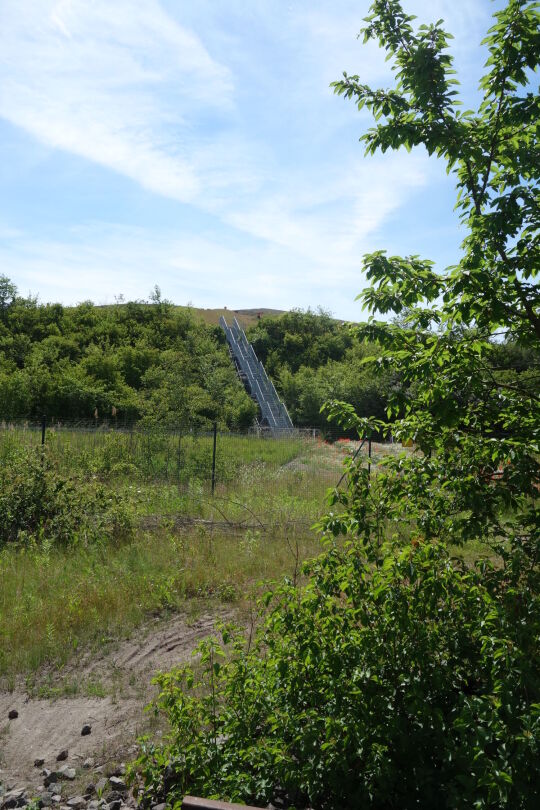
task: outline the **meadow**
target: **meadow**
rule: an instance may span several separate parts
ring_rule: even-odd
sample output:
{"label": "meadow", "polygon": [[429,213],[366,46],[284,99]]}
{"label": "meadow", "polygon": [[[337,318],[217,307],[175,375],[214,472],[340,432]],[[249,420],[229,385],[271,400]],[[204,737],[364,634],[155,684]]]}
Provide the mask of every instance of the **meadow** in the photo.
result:
{"label": "meadow", "polygon": [[340,481],[343,459],[358,446],[353,441],[328,444],[310,434],[294,434],[278,438],[253,435],[218,434],[216,445],[215,489],[211,493],[213,434],[186,431],[85,429],[57,425],[47,429],[43,447],[39,426],[22,423],[3,424],[0,430],[0,473],[6,477],[0,504],[4,536],[0,544],[0,676],[4,686],[12,687],[18,677],[36,672],[46,663],[61,665],[80,650],[129,633],[150,615],[181,609],[193,612],[222,604],[248,609],[254,602],[260,581],[298,577],[301,561],[320,553],[319,539],[312,526],[325,510],[325,494]]}

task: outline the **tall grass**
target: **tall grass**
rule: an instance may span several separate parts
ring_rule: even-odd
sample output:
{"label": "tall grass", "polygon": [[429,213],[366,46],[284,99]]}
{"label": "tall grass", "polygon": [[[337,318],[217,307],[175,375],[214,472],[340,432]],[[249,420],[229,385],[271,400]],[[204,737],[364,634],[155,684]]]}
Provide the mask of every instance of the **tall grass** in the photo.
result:
{"label": "tall grass", "polygon": [[96,478],[119,498],[137,529],[133,540],[77,542],[64,549],[25,534],[24,541],[0,547],[0,676],[11,681],[19,673],[34,671],[47,662],[62,663],[83,645],[100,644],[102,639],[131,631],[151,612],[180,608],[189,610],[211,599],[215,603],[242,605],[253,584],[262,579],[293,575],[302,561],[318,552],[318,539],[310,528],[324,511],[327,488],[335,486],[341,475],[343,459],[358,447],[353,442],[328,445],[309,437],[295,435],[278,438],[225,434],[218,435],[215,492],[211,493],[213,435],[176,431],[77,430],[58,426],[47,430],[45,448],[40,449],[41,430],[20,424],[16,426],[0,425],[0,465],[10,465],[23,446],[45,458],[61,476],[70,476],[83,487]]}
{"label": "tall grass", "polygon": [[[194,480],[210,482],[212,477],[213,445],[213,434],[184,430],[145,429],[71,428],[60,424],[46,429],[46,446],[49,457],[59,463],[65,471],[98,475],[102,477],[126,478],[143,481],[166,481],[187,484]],[[316,445],[314,441],[296,434],[273,437],[219,433],[217,437],[215,478],[218,482],[225,483],[235,481],[241,469],[262,464],[268,469],[278,469],[299,457],[311,453]],[[0,424],[0,464],[18,447],[38,447],[41,440],[41,429],[25,423]]]}
{"label": "tall grass", "polygon": [[141,532],[133,542],[122,547],[101,546],[66,550],[50,549],[46,551],[5,548],[0,552],[0,678],[7,684],[19,673],[34,671],[47,662],[62,664],[82,646],[99,645],[111,635],[116,637],[132,630],[151,612],[178,609],[199,609],[208,602],[241,605],[248,599],[250,585],[262,579],[292,575],[299,561],[315,554],[318,546],[315,536],[306,532],[291,536],[252,530],[239,534],[221,533],[200,527],[179,533],[161,529],[151,532]]}
{"label": "tall grass", "polygon": [[327,464],[318,443],[301,437],[274,439],[229,435],[218,438],[217,479],[214,495],[210,489],[212,437],[184,434],[59,430],[47,432],[45,449],[39,450],[40,433],[32,429],[0,430],[0,464],[8,464],[23,445],[45,455],[53,468],[81,482],[97,477],[119,496],[138,528],[132,541],[79,543],[62,548],[25,535],[23,543],[9,543],[0,550],[0,676],[10,681],[19,673],[34,671],[47,662],[63,663],[83,645],[98,644],[107,636],[127,633],[141,622],[149,612],[196,607],[207,600],[242,605],[252,584],[296,572],[301,561],[317,552],[318,542],[310,527],[324,509],[324,496],[329,484],[335,483],[339,466]]}

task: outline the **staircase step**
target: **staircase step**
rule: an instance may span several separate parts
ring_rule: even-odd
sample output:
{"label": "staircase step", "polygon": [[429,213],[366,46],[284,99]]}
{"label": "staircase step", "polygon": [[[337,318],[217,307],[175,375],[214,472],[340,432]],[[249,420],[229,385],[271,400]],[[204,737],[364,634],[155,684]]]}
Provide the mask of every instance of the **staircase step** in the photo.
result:
{"label": "staircase step", "polygon": [[228,327],[225,317],[220,317],[220,325],[225,333],[230,355],[234,363],[238,376],[243,383],[248,393],[258,404],[263,417],[263,421],[267,421],[272,430],[292,429],[293,425],[285,406],[279,398],[261,363],[258,359],[242,328],[234,317],[232,327]]}

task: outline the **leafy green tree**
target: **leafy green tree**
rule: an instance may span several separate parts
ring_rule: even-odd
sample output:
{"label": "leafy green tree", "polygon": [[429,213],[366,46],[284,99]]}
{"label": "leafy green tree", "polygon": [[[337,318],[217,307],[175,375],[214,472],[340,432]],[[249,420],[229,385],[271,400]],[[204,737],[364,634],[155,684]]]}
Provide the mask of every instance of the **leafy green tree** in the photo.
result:
{"label": "leafy green tree", "polygon": [[177,424],[185,420],[208,426],[208,420],[217,418],[224,427],[246,427],[253,422],[257,410],[235,374],[223,340],[219,340],[213,328],[197,321],[193,315],[163,299],[159,290],[153,290],[152,303],[118,301],[114,307],[99,307],[87,301],[73,308],[66,308],[59,304],[38,304],[37,299],[17,297],[15,287],[4,277],[1,283],[3,313],[0,319],[0,418],[39,417],[44,413],[63,419],[91,419],[96,409],[101,417],[108,417],[114,408],[119,421],[143,418],[147,421]]}
{"label": "leafy green tree", "polygon": [[5,321],[5,314],[7,309],[14,301],[17,295],[17,287],[12,283],[8,277],[4,275],[0,275],[0,318]]}
{"label": "leafy green tree", "polygon": [[[304,569],[308,584],[285,583],[264,596],[260,629],[248,640],[228,628],[201,647],[200,667],[184,667],[159,678],[161,707],[170,719],[172,734],[165,748],[145,740],[139,762],[149,802],[161,796],[172,804],[187,792],[263,804],[269,801],[286,807],[337,808],[535,808],[539,805],[540,681],[537,648],[540,633],[539,560],[540,415],[537,390],[520,375],[500,374],[497,334],[502,330],[519,350],[538,352],[538,234],[536,129],[540,102],[528,86],[540,52],[538,7],[528,0],[511,0],[499,11],[485,41],[490,55],[481,86],[483,97],[477,112],[459,112],[446,34],[441,23],[416,29],[397,0],[375,0],[363,35],[385,47],[397,71],[395,88],[376,91],[347,76],[335,84],[336,91],[371,109],[378,123],[364,137],[368,152],[423,144],[445,162],[456,177],[459,207],[466,232],[460,264],[441,274],[419,257],[389,257],[381,250],[364,258],[371,285],[361,296],[371,313],[402,315],[402,324],[371,320],[358,333],[382,345],[381,358],[366,357],[367,369],[394,373],[401,383],[389,395],[389,417],[397,437],[415,440],[414,452],[389,457],[380,475],[372,478],[362,464],[349,464],[347,489],[333,492],[330,511],[321,524],[327,546],[323,554]],[[389,428],[387,421],[357,416],[352,404],[335,401],[326,406],[331,417],[363,434]]]}
{"label": "leafy green tree", "polygon": [[[485,541],[505,536],[532,539],[539,525],[533,497],[538,479],[537,456],[540,438],[539,397],[529,384],[514,376],[509,380],[496,373],[496,336],[502,329],[516,344],[539,348],[538,310],[538,200],[535,192],[538,176],[536,132],[540,101],[528,88],[539,54],[538,10],[535,3],[513,0],[495,15],[496,22],[484,42],[490,54],[480,85],[483,97],[477,112],[460,112],[450,56],[446,51],[447,37],[439,23],[412,31],[412,17],[405,15],[398,2],[374,2],[363,36],[378,39],[393,60],[397,70],[397,86],[390,91],[372,90],[352,76],[335,83],[335,91],[368,106],[379,123],[362,137],[369,152],[422,144],[446,161],[457,182],[459,211],[467,233],[460,262],[445,273],[436,273],[431,262],[414,257],[388,257],[382,250],[365,257],[365,268],[373,284],[360,295],[370,312],[405,312],[404,327],[372,321],[359,332],[378,341],[384,349],[380,366],[393,369],[403,383],[391,399],[390,412],[407,414],[393,429],[397,437],[412,438],[427,455],[410,459],[410,475],[400,477],[403,499],[418,475],[425,479],[421,493],[414,490],[413,513],[421,525],[430,525],[430,535],[461,540],[480,533]],[[394,514],[403,504],[393,491],[388,505]],[[431,496],[440,499],[436,510]],[[511,511],[510,529],[504,526]],[[444,492],[439,482],[446,479]]]}
{"label": "leafy green tree", "polygon": [[295,372],[302,366],[317,368],[331,360],[343,360],[346,351],[352,344],[352,336],[347,326],[332,318],[330,314],[322,309],[315,312],[309,309],[307,311],[293,310],[278,317],[267,317],[248,331],[248,335],[260,360],[266,365],[268,372],[277,376],[282,369],[286,367]]}
{"label": "leafy green tree", "polygon": [[350,326],[334,319],[320,308],[318,312],[294,310],[276,318],[266,318],[247,332],[256,352],[273,378],[285,401],[295,425],[301,427],[317,427],[328,433],[328,423],[320,408],[328,398],[339,398],[355,406],[360,415],[384,416],[387,404],[388,392],[393,382],[392,374],[383,375],[376,380],[362,363],[365,356],[380,356],[378,345],[361,343],[354,334]]}

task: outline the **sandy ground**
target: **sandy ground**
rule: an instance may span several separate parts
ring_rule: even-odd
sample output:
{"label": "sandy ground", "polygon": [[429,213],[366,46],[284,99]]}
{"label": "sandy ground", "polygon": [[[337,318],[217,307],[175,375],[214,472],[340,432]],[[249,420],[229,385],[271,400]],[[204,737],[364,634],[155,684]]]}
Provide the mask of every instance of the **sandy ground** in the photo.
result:
{"label": "sandy ground", "polygon": [[[66,748],[69,753],[65,763],[78,769],[86,758],[93,757],[97,767],[110,765],[132,759],[136,753],[135,741],[137,736],[150,730],[157,735],[161,733],[150,713],[145,713],[144,708],[156,692],[150,681],[154,674],[191,659],[191,653],[201,638],[211,633],[216,622],[228,617],[205,614],[193,619],[181,615],[165,620],[153,620],[130,638],[99,654],[87,654],[58,672],[41,672],[37,678],[62,695],[62,684],[80,683],[80,687],[73,696],[42,699],[34,697],[19,683],[12,692],[0,692],[0,781],[8,786],[31,788],[42,783],[41,768],[34,767],[34,759],[45,759],[45,767],[55,769],[57,755]],[[97,684],[104,697],[89,697],[89,684]],[[80,736],[84,724],[91,724],[91,735]],[[8,720],[8,712],[14,708],[19,714],[15,720]]]}

